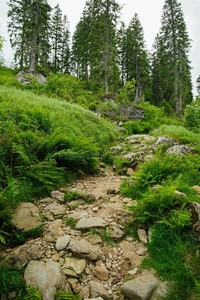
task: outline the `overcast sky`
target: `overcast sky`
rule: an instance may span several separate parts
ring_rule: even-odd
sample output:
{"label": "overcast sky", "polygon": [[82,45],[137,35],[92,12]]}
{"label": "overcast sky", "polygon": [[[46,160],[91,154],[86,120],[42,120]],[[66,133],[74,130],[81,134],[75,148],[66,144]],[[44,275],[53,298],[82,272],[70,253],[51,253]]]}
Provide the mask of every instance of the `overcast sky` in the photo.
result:
{"label": "overcast sky", "polygon": [[[159,31],[162,10],[165,0],[118,0],[117,2],[123,6],[121,18],[126,24],[128,24],[136,12],[139,16],[142,25],[144,29],[145,39],[148,50],[151,50],[156,35]],[[187,25],[190,38],[192,39],[192,48],[190,54],[190,59],[192,63],[192,71],[193,85],[195,86],[196,79],[200,74],[200,36],[199,32],[200,28],[200,0],[178,0],[181,2],[183,11],[185,16],[185,21]],[[50,5],[55,6],[58,2],[64,14],[66,14],[69,20],[71,34],[79,20],[85,4],[86,0],[49,0]],[[0,0],[1,3],[0,8],[0,36],[4,36],[7,41],[3,49],[5,59],[9,65],[12,60],[12,53],[7,32],[7,12],[8,8],[7,4],[8,0]],[[193,92],[196,92],[195,88]]]}

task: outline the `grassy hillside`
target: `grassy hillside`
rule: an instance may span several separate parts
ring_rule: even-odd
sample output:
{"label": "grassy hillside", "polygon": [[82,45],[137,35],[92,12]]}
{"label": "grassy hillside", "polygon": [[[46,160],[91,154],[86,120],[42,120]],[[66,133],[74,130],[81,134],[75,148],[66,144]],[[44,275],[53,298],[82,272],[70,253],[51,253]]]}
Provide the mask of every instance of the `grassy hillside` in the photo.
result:
{"label": "grassy hillside", "polygon": [[[100,118],[93,113],[75,105],[57,100],[47,98],[38,96],[30,92],[22,91],[0,85],[0,196],[0,218],[1,224],[6,224],[9,218],[11,210],[19,201],[27,201],[33,199],[42,195],[46,195],[57,185],[67,181],[75,174],[80,174],[94,171],[95,165],[105,149],[114,141],[117,134],[114,125]],[[0,230],[5,230],[5,226],[3,225]]]}

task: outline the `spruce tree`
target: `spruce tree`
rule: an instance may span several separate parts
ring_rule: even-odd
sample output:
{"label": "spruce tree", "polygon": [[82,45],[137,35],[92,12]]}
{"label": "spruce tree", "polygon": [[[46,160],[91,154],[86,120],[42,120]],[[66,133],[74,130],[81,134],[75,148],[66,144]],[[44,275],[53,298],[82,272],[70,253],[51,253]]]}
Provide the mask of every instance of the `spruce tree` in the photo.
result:
{"label": "spruce tree", "polygon": [[8,18],[9,16],[8,28],[10,36],[11,45],[15,52],[15,61],[21,68],[25,66],[26,68],[29,64],[29,69],[34,72],[36,64],[38,64],[42,67],[45,67],[48,59],[50,46],[49,43],[49,32],[50,24],[49,26],[50,14],[50,7],[46,0],[9,0],[8,7],[9,5]]}
{"label": "spruce tree", "polygon": [[140,103],[145,90],[149,89],[150,85],[149,65],[147,52],[145,48],[144,32],[137,14],[135,14],[130,23],[128,27],[126,32],[125,47],[124,56],[125,54],[125,65],[126,81],[131,81],[134,77],[135,81],[135,103]]}
{"label": "spruce tree", "polygon": [[73,58],[73,67],[76,74],[82,78],[87,79],[97,84],[107,92],[114,90],[114,86],[119,83],[119,73],[117,56],[116,37],[116,28],[120,10],[120,6],[113,0],[90,0],[92,1],[87,1],[81,19],[76,28],[73,38],[73,44],[72,48]]}
{"label": "spruce tree", "polygon": [[191,68],[189,58],[190,42],[182,10],[181,5],[177,0],[165,0],[161,22],[161,28],[156,43],[156,52],[157,58],[154,58],[153,67],[154,70],[153,75],[153,79],[154,85],[153,90],[157,92],[155,88],[156,81],[156,77],[159,78],[160,89],[159,93],[159,101],[166,100],[174,109],[176,113],[180,113],[186,104],[192,102]]}

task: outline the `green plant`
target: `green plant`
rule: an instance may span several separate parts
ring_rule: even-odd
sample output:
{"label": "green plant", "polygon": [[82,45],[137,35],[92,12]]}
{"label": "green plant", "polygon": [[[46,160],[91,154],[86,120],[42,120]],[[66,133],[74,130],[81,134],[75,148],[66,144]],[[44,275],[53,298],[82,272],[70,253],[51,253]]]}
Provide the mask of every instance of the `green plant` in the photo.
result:
{"label": "green plant", "polygon": [[67,218],[66,221],[66,225],[72,227],[70,228],[74,228],[78,222],[78,220],[71,218]]}
{"label": "green plant", "polygon": [[105,230],[101,230],[100,233],[100,235],[102,239],[103,240],[109,244],[109,245],[113,247],[115,244],[112,238],[109,233]]}
{"label": "green plant", "polygon": [[69,201],[76,200],[81,198],[81,194],[80,196],[76,191],[72,192],[74,191],[70,191],[66,193],[64,197],[65,201]]}
{"label": "green plant", "polygon": [[64,291],[58,290],[56,294],[55,300],[80,300],[83,299],[79,296],[81,295],[75,295],[66,291]]}
{"label": "green plant", "polygon": [[29,286],[25,286],[25,288],[21,291],[20,292],[17,296],[16,299],[19,300],[42,300],[42,297],[39,292],[37,288],[33,287],[28,285]]}
{"label": "green plant", "polygon": [[195,294],[196,292],[195,298],[196,300],[200,300],[200,281],[195,280]]}
{"label": "green plant", "polygon": [[14,290],[14,291],[19,292],[24,287],[23,276],[24,270],[21,268],[17,266],[11,266],[13,267],[7,266],[1,266],[0,277],[0,295],[4,294],[7,295]]}

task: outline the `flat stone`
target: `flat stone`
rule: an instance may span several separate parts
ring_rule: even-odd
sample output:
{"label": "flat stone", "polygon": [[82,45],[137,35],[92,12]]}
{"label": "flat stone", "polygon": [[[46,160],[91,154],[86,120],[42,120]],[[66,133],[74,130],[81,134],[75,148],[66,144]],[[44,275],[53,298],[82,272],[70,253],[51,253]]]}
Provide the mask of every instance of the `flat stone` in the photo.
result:
{"label": "flat stone", "polygon": [[76,212],[68,215],[68,218],[75,219],[75,220],[79,220],[88,216],[88,213],[86,211],[82,211],[80,212]]}
{"label": "flat stone", "polygon": [[103,255],[103,253],[100,248],[99,246],[95,246],[83,239],[79,241],[72,239],[71,239],[68,249],[70,250],[77,255],[81,257],[90,259],[91,260],[96,260],[100,259]]}
{"label": "flat stone", "polygon": [[64,235],[66,236],[62,236],[57,239],[56,246],[55,246],[58,251],[60,251],[66,248],[68,245],[70,241],[71,237],[68,235]]}
{"label": "flat stone", "polygon": [[32,203],[24,202],[20,202],[15,210],[14,210],[12,219],[11,220],[12,224],[17,228],[24,231],[27,231],[34,228],[38,227],[42,225],[42,221],[39,214],[39,209]]}
{"label": "flat stone", "polygon": [[77,259],[73,257],[67,257],[65,260],[64,264],[63,264],[62,268],[64,272],[67,276],[77,277],[78,278],[85,269],[86,267],[86,260],[84,259]]}
{"label": "flat stone", "polygon": [[43,296],[43,300],[54,300],[55,298],[56,290],[65,290],[70,291],[70,287],[66,280],[65,275],[60,266],[59,263],[55,262],[51,260],[46,260],[45,262],[43,261],[30,261],[25,271],[24,278],[26,285],[30,285],[34,287],[38,288],[39,292]]}
{"label": "flat stone", "polygon": [[75,227],[76,229],[80,230],[84,229],[88,229],[97,227],[99,228],[103,228],[107,225],[105,221],[102,218],[98,217],[93,217],[89,218],[84,218],[80,219],[80,220]]}
{"label": "flat stone", "polygon": [[81,199],[77,199],[79,200],[75,200],[67,203],[66,205],[70,207],[70,208],[74,208],[80,206],[78,205],[82,205],[86,204],[85,200]]}
{"label": "flat stone", "polygon": [[52,203],[53,201],[53,199],[51,198],[46,198],[42,199],[38,202],[41,203]]}
{"label": "flat stone", "polygon": [[6,260],[10,263],[14,265],[15,264],[19,265],[23,267],[30,261],[32,260],[36,260],[40,258],[41,258],[45,251],[45,249],[43,245],[42,244],[42,240],[40,239],[37,243],[33,240],[29,241],[25,244],[18,247],[11,252],[6,258]]}
{"label": "flat stone", "polygon": [[122,238],[125,234],[120,228],[118,224],[116,222],[112,222],[106,229],[106,231],[113,240],[118,240]]}
{"label": "flat stone", "polygon": [[52,191],[51,194],[52,198],[58,200],[56,201],[65,202],[64,198],[65,194],[59,191]]}
{"label": "flat stone", "polygon": [[149,300],[158,282],[158,280],[153,276],[155,275],[149,273],[142,275],[133,280],[128,281],[123,284],[121,288],[123,294],[130,299],[139,300]]}
{"label": "flat stone", "polygon": [[107,290],[102,286],[104,285],[100,283],[95,281],[91,281],[89,282],[90,292],[92,297],[99,297],[99,296],[103,298],[104,299],[108,299],[109,297]]}
{"label": "flat stone", "polygon": [[109,277],[109,272],[103,264],[99,265],[98,264],[93,268],[92,272],[93,271],[94,276],[98,279],[102,281],[108,281]]}
{"label": "flat stone", "polygon": [[56,220],[51,223],[50,224],[48,228],[47,233],[45,235],[45,240],[48,242],[54,242],[56,240],[60,237],[64,235],[64,232],[61,227],[62,223],[62,221],[63,220],[60,219]]}
{"label": "flat stone", "polygon": [[50,204],[45,207],[45,211],[49,211],[51,213],[55,216],[63,216],[66,212],[66,208],[63,206],[57,203],[54,203]]}

